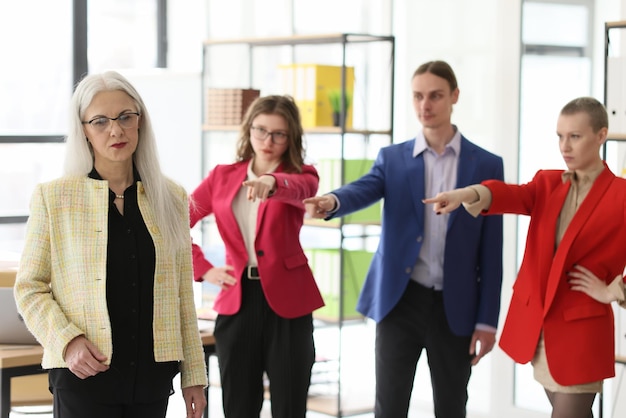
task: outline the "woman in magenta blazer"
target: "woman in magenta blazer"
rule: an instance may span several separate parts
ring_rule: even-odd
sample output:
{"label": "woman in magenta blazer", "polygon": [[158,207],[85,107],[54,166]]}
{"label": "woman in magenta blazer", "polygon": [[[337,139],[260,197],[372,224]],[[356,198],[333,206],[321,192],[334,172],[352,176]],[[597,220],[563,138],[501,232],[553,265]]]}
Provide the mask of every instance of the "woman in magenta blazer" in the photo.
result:
{"label": "woman in magenta blazer", "polygon": [[518,363],[533,362],[535,378],[542,384],[553,407],[552,417],[583,418],[592,417],[591,407],[596,393],[602,391],[602,380],[614,376],[614,322],[611,301],[624,302],[623,275],[626,259],[623,242],[626,235],[626,180],[616,177],[599,157],[599,149],[607,139],[608,119],[604,106],[593,98],[584,97],[573,100],[562,109],[557,124],[560,150],[568,170],[540,170],[532,181],[523,185],[513,185],[491,180],[466,188],[440,194],[425,203],[435,203],[434,210],[446,214],[463,203],[469,212],[476,215],[481,212],[486,215],[508,213],[531,216],[523,262],[520,268],[500,342],[501,348]]}
{"label": "woman in magenta blazer", "polygon": [[212,213],[226,248],[226,266],[215,266],[206,259],[198,245],[193,245],[194,279],[215,284],[221,288],[214,305],[218,315],[215,328],[216,348],[219,363],[225,416],[231,418],[259,416],[264,397],[263,375],[265,371],[270,381],[272,417],[277,418],[304,418],[311,371],[315,355],[313,336],[312,311],[324,305],[299,239],[305,211],[301,200],[316,193],[319,179],[316,171],[312,166],[304,164],[303,133],[298,109],[292,98],[287,96],[267,96],[253,102],[245,115],[237,150],[237,161],[233,164],[216,166],[191,195],[190,204],[191,226]]}

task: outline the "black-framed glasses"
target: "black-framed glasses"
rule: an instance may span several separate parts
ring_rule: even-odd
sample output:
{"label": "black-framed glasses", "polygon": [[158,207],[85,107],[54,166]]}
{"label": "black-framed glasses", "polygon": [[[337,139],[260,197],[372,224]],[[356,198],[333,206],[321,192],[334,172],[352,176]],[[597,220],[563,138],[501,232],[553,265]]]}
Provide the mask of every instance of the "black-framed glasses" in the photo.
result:
{"label": "black-framed glasses", "polygon": [[271,140],[273,144],[281,145],[286,143],[288,138],[288,134],[283,131],[275,131],[271,132],[261,127],[252,126],[250,130],[251,136],[255,139],[261,141],[265,141],[271,135]]}
{"label": "black-framed glasses", "polygon": [[81,121],[82,124],[89,124],[91,127],[100,132],[104,132],[110,125],[110,122],[116,121],[122,129],[127,129],[134,128],[138,127],[138,122],[140,113],[136,112],[126,112],[121,114],[114,118],[110,118],[105,116],[99,116],[92,119],[88,121]]}

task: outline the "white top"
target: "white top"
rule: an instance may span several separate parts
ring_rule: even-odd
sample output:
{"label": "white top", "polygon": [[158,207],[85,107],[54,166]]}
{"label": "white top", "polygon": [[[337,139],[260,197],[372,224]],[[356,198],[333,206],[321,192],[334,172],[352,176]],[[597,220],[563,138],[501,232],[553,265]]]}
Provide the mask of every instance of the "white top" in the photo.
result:
{"label": "white top", "polygon": [[[260,198],[253,201],[247,199],[247,187],[241,186],[233,201],[232,206],[233,212],[237,221],[240,231],[243,237],[248,255],[248,266],[257,266],[257,260],[255,248],[255,244],[257,225],[258,210],[261,202]],[[254,159],[251,159],[248,164],[247,173],[247,180],[257,179],[258,177],[252,170]],[[278,165],[275,166],[268,173],[274,172]]]}

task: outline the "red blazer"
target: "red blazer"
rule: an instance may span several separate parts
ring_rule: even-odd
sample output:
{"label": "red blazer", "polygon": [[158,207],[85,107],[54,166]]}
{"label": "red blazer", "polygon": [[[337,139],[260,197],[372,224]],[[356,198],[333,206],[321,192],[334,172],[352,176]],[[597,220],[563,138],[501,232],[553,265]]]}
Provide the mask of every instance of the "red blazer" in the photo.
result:
{"label": "red blazer", "polygon": [[513,213],[531,216],[524,256],[513,290],[513,294],[499,345],[517,363],[527,363],[533,358],[541,332],[543,329],[548,366],[555,381],[562,385],[573,385],[601,380],[615,375],[614,317],[611,305],[598,302],[581,292],[570,290],[567,273],[577,264],[585,266],[608,284],[618,275],[623,274],[626,263],[626,180],[616,177],[606,166],[575,214],[555,252],[555,237],[558,218],[570,186],[569,182],[564,184],[561,179],[562,171],[539,171],[531,182],[523,185],[511,185],[492,180],[482,183],[492,191],[493,201],[487,214]]}
{"label": "red blazer", "polygon": [[[304,164],[302,173],[284,173],[281,166],[272,174],[276,179],[276,192],[259,206],[255,245],[261,284],[268,303],[275,313],[284,318],[293,318],[305,315],[324,305],[322,298],[301,245],[299,237],[305,211],[302,200],[317,193],[319,178],[314,167]],[[219,314],[236,314],[241,307],[241,279],[243,271],[249,261],[244,241],[232,209],[232,203],[246,178],[249,161],[228,165],[217,165],[190,196],[190,222],[192,227],[205,216],[214,214],[218,229],[226,249],[226,264],[234,266],[234,275],[238,280],[236,285],[219,293],[213,307]],[[205,258],[201,248],[193,244],[194,277],[197,282],[213,265]]]}

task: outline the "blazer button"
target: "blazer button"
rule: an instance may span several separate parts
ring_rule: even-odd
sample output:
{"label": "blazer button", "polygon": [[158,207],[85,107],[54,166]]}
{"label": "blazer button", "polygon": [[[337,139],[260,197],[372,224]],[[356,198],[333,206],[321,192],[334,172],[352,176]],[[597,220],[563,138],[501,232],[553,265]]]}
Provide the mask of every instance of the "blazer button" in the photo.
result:
{"label": "blazer button", "polygon": [[418,236],[416,240],[418,243],[422,242],[423,238],[422,236]]}
{"label": "blazer button", "polygon": [[406,274],[410,274],[412,270],[410,267],[407,267],[405,270]]}
{"label": "blazer button", "polygon": [[257,256],[262,256],[264,255],[264,251],[263,250],[259,250],[256,252]]}

